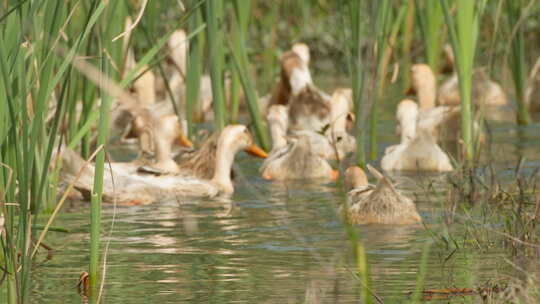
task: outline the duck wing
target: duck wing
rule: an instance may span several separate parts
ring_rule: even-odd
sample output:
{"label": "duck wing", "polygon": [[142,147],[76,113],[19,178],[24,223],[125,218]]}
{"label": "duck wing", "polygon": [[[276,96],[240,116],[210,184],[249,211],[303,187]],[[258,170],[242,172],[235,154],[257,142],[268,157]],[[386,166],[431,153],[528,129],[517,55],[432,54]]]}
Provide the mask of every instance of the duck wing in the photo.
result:
{"label": "duck wing", "polygon": [[417,124],[417,129],[419,133],[426,132],[431,132],[435,129],[440,125],[450,119],[456,115],[461,111],[459,106],[450,107],[452,106],[439,106],[433,108],[424,110],[420,113]]}
{"label": "duck wing", "polygon": [[390,194],[396,196],[401,196],[401,195],[397,190],[391,181],[379,171],[372,166],[368,164],[367,168],[372,175],[378,180],[378,182],[374,190],[374,193],[379,192],[383,193],[382,192]]}
{"label": "duck wing", "polygon": [[268,157],[264,161],[261,165],[259,172],[262,173],[272,164],[276,163],[276,162],[290,154],[296,144],[296,140],[292,140],[288,142],[286,146],[276,149],[272,150]]}

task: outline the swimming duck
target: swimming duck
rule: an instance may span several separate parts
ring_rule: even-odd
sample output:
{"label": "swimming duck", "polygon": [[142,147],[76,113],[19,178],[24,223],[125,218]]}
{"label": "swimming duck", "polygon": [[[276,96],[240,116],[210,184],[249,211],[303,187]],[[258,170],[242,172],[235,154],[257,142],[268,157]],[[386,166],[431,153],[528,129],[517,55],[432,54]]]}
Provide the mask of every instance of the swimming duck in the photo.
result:
{"label": "swimming duck", "polygon": [[[433,135],[436,140],[440,137],[447,139],[459,141],[460,137],[460,132],[443,132],[446,130],[460,130],[460,123],[461,117],[458,111],[460,103],[454,104],[436,106],[437,97],[436,78],[430,66],[426,64],[414,64],[411,69],[412,83],[412,91],[416,93],[418,97],[418,101],[420,109],[418,119],[421,121],[426,118],[433,117],[440,117],[436,113],[434,116],[433,112],[439,112],[439,114],[447,113],[450,117],[441,117],[439,118],[444,118],[438,128],[433,129]],[[473,127],[476,133],[481,132],[480,124],[477,119],[473,119]],[[482,142],[484,139],[484,134],[480,133],[479,137]],[[458,107],[455,109],[449,111],[450,107]]]}
{"label": "swimming duck", "polygon": [[[414,101],[406,99],[399,103],[397,111],[397,116],[401,129],[401,140],[400,144],[388,147],[381,161],[382,168],[386,171],[398,170],[411,171],[434,171],[441,172],[454,170],[448,156],[437,144],[433,134],[436,127],[450,117],[445,111],[435,112],[433,116],[428,119],[419,120],[419,113],[418,106]],[[449,111],[453,111],[450,107]]]}
{"label": "swimming duck", "polygon": [[349,102],[347,97],[348,89],[337,89],[332,96],[331,100],[331,104],[329,124],[324,132],[316,132],[309,130],[301,130],[293,131],[292,134],[306,136],[310,139],[311,146],[313,150],[326,159],[335,160],[342,160],[346,154],[354,151],[356,147],[356,141],[354,137],[347,132],[347,125],[349,121]]}
{"label": "swimming duck", "polygon": [[[165,175],[159,176],[149,175],[129,174],[113,171],[114,183],[110,172],[106,172],[104,176],[104,184],[103,199],[110,202],[115,201],[125,204],[144,204],[168,199],[192,197],[212,197],[222,194],[230,194],[234,192],[234,186],[230,177],[230,173],[235,155],[239,150],[248,149],[254,146],[253,140],[247,128],[242,125],[230,125],[223,129],[219,137],[216,154],[216,163],[214,175],[210,180],[196,178],[185,175]],[[74,152],[66,149],[62,154],[63,163],[65,168],[64,173],[68,181],[75,181],[75,177],[84,164],[84,160]],[[94,166],[91,165],[84,169],[80,179],[74,183],[76,188],[87,195],[93,189]]]}
{"label": "swimming duck", "polygon": [[309,69],[302,59],[295,52],[292,57],[296,56],[298,65],[294,65],[290,67],[291,69],[287,71],[289,76],[289,81],[291,89],[291,95],[289,99],[289,113],[290,121],[289,130],[294,131],[305,130],[317,132],[321,132],[330,123],[331,101],[331,97],[316,87],[313,83]]}
{"label": "swimming duck", "polygon": [[330,126],[328,135],[330,142],[335,148],[339,154],[337,158],[342,159],[346,154],[355,150],[356,146],[356,141],[354,136],[350,135],[347,131],[347,127],[351,120],[351,112],[352,110],[350,100],[353,98],[349,98],[352,93],[349,89],[336,89],[333,94],[331,100]]}
{"label": "swimming duck", "polygon": [[138,139],[140,148],[142,154],[151,155],[155,153],[156,144],[163,144],[160,142],[164,136],[174,136],[178,138],[178,142],[181,146],[192,149],[193,145],[183,132],[186,128],[183,123],[180,123],[177,116],[170,114],[157,116],[148,108],[131,108],[128,112],[132,117],[126,128],[125,132],[122,136],[122,140],[125,141],[131,139]]}
{"label": "swimming duck", "polygon": [[354,166],[347,169],[345,173],[345,181],[348,192],[346,206],[341,210],[346,212],[347,218],[354,224],[383,224],[406,225],[414,224],[422,222],[421,216],[418,213],[414,202],[409,198],[401,194],[395,187],[390,180],[370,165],[367,166],[371,174],[375,176],[378,181],[376,186],[368,184],[368,180],[364,171],[359,167]]}
{"label": "swimming duck", "polygon": [[[178,165],[180,170],[184,174],[188,174],[195,177],[203,179],[210,179],[214,175],[216,164],[216,158],[219,140],[220,136],[219,133],[215,133],[205,140],[201,147],[194,152],[186,155],[182,154],[177,155],[174,159]],[[257,146],[253,145],[244,151],[253,156],[261,158],[267,158],[268,154]]]}
{"label": "swimming duck", "polygon": [[[504,91],[500,85],[489,78],[484,69],[474,69],[472,77],[472,90],[473,102],[478,105],[487,106],[504,106],[508,105],[508,99]],[[440,86],[438,96],[438,103],[441,105],[459,105],[461,100],[458,77],[457,73],[454,72],[451,77]],[[453,50],[450,45],[446,45],[444,49],[447,63],[448,66],[453,68],[455,62]]]}
{"label": "swimming duck", "polygon": [[259,169],[264,179],[275,180],[306,179],[318,179],[333,180],[337,179],[338,172],[332,168],[325,158],[320,155],[312,148],[311,144],[310,137],[305,135],[299,135],[292,137],[287,141],[286,136],[288,119],[286,106],[281,105],[272,105],[269,110],[267,117],[270,127],[273,143],[273,147],[268,158],[263,163]]}

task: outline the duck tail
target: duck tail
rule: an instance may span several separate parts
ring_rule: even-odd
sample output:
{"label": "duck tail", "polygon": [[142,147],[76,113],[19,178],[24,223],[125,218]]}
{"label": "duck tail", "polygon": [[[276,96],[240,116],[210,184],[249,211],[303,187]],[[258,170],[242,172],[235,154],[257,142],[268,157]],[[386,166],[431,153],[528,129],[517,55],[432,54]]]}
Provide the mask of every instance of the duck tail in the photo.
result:
{"label": "duck tail", "polygon": [[367,164],[367,168],[369,171],[378,181],[376,188],[376,192],[378,190],[384,189],[388,189],[392,192],[397,195],[399,195],[399,194],[391,181],[379,171],[371,165]]}

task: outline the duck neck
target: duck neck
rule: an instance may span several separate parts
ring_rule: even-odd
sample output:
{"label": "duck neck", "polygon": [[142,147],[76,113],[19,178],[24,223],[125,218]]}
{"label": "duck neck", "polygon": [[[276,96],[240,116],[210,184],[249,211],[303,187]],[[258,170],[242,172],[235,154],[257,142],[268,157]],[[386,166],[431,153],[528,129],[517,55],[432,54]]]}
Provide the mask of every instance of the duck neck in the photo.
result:
{"label": "duck neck", "polygon": [[156,138],[154,142],[155,146],[155,154],[156,162],[163,162],[167,161],[171,159],[171,143],[164,139],[158,139]]}
{"label": "duck neck", "polygon": [[436,85],[434,77],[434,75],[432,80],[431,78],[427,80],[418,88],[417,89],[419,105],[421,110],[429,109],[435,107],[436,97]]}
{"label": "duck neck", "polygon": [[232,151],[230,144],[221,136],[219,137],[216,153],[216,163],[214,175],[212,181],[219,186],[220,190],[227,193],[231,193],[234,192],[234,187],[230,175],[236,151]]}
{"label": "duck neck", "polygon": [[401,131],[401,144],[409,142],[415,138],[417,132],[416,127],[417,115],[411,115],[403,118],[400,122],[402,130]]}
{"label": "duck neck", "polygon": [[270,128],[273,144],[273,150],[278,149],[284,147],[287,143],[285,138],[286,134],[286,128],[285,128],[277,121],[275,121],[271,123]]}
{"label": "duck neck", "polygon": [[306,65],[302,65],[302,66],[295,68],[292,72],[290,78],[290,83],[293,95],[297,94],[308,85],[312,84],[312,80],[310,72],[307,66]]}
{"label": "duck neck", "polygon": [[348,111],[348,102],[345,97],[339,96],[340,100],[336,101],[332,106],[331,113],[332,125],[332,129],[333,133],[337,133],[346,132],[347,117]]}

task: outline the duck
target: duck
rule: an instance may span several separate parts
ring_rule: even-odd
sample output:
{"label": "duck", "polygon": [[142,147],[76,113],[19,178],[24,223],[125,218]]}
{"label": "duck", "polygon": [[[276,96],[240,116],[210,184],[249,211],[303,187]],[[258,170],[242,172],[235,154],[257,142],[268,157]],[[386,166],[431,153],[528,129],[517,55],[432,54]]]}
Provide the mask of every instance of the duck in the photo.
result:
{"label": "duck", "polygon": [[[473,101],[476,105],[493,107],[508,106],[508,99],[500,84],[490,79],[484,69],[474,69],[472,77],[472,91]],[[461,101],[458,76],[455,71],[449,79],[448,79],[440,86],[438,94],[438,103],[441,105],[459,105]],[[453,50],[450,45],[445,45],[444,50],[446,61],[450,71],[453,70],[455,62]]]}
{"label": "duck", "polygon": [[[156,175],[130,174],[120,171],[106,172],[104,176],[103,200],[107,202],[116,202],[129,205],[147,204],[159,201],[182,198],[215,197],[219,195],[231,195],[234,191],[234,186],[230,176],[231,169],[237,152],[244,149],[251,149],[254,145],[254,141],[247,128],[243,125],[229,125],[223,129],[218,140],[215,162],[215,172],[211,179],[202,179],[183,174]],[[73,151],[66,149],[62,152],[63,168],[63,174],[68,182],[74,182],[76,189],[87,195],[93,190],[94,165],[89,165],[85,168],[84,160]],[[75,178],[81,170],[80,179]]]}
{"label": "duck", "polygon": [[185,148],[192,149],[193,144],[185,135],[176,115],[166,115],[154,121],[152,130],[145,130],[145,134],[149,134],[143,138],[153,141],[152,151],[142,151],[137,158],[129,162],[111,162],[107,163],[106,167],[116,173],[129,174],[143,173],[160,174],[175,174],[180,172],[179,167],[172,159],[172,146],[176,143]]}
{"label": "duck", "polygon": [[[216,166],[216,161],[215,161],[217,153],[220,134],[218,133],[214,133],[206,139],[199,149],[191,153],[182,153],[178,154],[173,158],[178,165],[181,172],[202,179],[210,179],[214,174]],[[252,145],[244,151],[253,156],[264,159],[268,157],[267,153],[256,145]]]}
{"label": "duck", "polygon": [[337,158],[338,160],[343,158],[347,153],[354,152],[356,147],[356,138],[347,132],[349,124],[354,120],[354,114],[351,113],[352,110],[351,105],[351,97],[352,93],[350,89],[336,89],[333,93],[331,99],[331,107],[329,131],[328,135],[330,142],[335,148],[338,153]]}
{"label": "duck", "polygon": [[[459,130],[461,117],[459,114],[460,104],[450,104],[444,105],[437,102],[437,91],[435,75],[428,64],[415,64],[411,67],[412,85],[408,93],[416,93],[418,98],[419,110],[419,115],[418,117],[420,121],[425,118],[429,120],[432,117],[437,117],[444,118],[438,128],[433,129],[433,134],[436,141],[440,138],[452,141],[459,141],[460,137],[460,132],[446,132],[446,130]],[[473,126],[475,133],[479,133],[479,138],[481,142],[485,142],[485,135],[481,131],[480,124],[477,119],[473,119]],[[448,117],[440,117],[439,115],[445,113],[451,116]],[[449,109],[454,108],[453,111]]]}
{"label": "duck", "polygon": [[320,155],[329,160],[334,160],[341,161],[349,153],[355,151],[356,145],[356,139],[347,132],[347,127],[350,117],[350,105],[348,97],[349,89],[336,89],[332,95],[331,100],[330,119],[325,132],[316,132],[309,130],[301,130],[293,131],[292,134],[308,136],[310,140],[312,148]]}
{"label": "duck", "polygon": [[[439,146],[434,135],[434,129],[450,117],[445,111],[434,112],[433,116],[428,119],[419,120],[419,107],[417,103],[409,99],[404,99],[398,105],[396,116],[401,128],[401,140],[399,144],[388,147],[381,161],[381,167],[386,171],[422,171],[445,172],[452,171],[453,167],[447,154]],[[460,110],[455,108],[450,108],[447,110],[452,111]]]}
{"label": "duck", "polygon": [[268,123],[269,123],[273,146],[268,157],[263,163],[260,168],[260,172],[263,178],[268,180],[279,181],[298,179],[309,179],[336,180],[339,175],[338,170],[333,170],[327,160],[312,148],[310,137],[302,134],[286,138],[288,120],[287,107],[283,105],[274,105],[269,108],[267,116]]}
{"label": "duck", "polygon": [[402,225],[410,225],[422,223],[422,219],[417,210],[415,204],[411,199],[400,193],[389,179],[377,170],[368,164],[367,167],[370,172],[377,180],[377,185],[369,185],[367,177],[365,173],[360,167],[356,166],[349,167],[345,173],[345,183],[348,192],[345,206],[340,208],[350,222],[354,224],[379,224]]}
{"label": "duck", "polygon": [[291,94],[288,101],[290,122],[289,123],[289,129],[291,132],[305,130],[316,132],[320,132],[324,130],[326,126],[330,124],[331,104],[331,97],[314,85],[308,66],[297,53],[291,52],[292,63],[285,72],[287,73],[291,90]]}
{"label": "duck", "polygon": [[[178,108],[184,109],[186,104],[186,96],[187,90],[186,86],[187,68],[187,57],[189,50],[189,43],[186,32],[182,29],[178,29],[172,34],[167,43],[170,54],[169,62],[168,83],[173,94],[173,98]],[[213,98],[211,77],[206,73],[200,76],[197,107],[193,112],[194,120],[206,121],[213,119],[213,106],[212,104]],[[173,112],[172,102],[167,98],[165,93],[162,93],[165,102],[164,107],[160,108],[162,114],[169,114]],[[226,72],[223,80],[226,99],[229,95],[231,88],[231,76]],[[166,89],[163,83],[160,87],[163,92]],[[182,115],[181,119],[186,119]]]}
{"label": "duck", "polygon": [[137,139],[140,147],[141,155],[152,155],[157,152],[155,150],[156,145],[162,145],[163,138],[167,136],[174,136],[179,139],[177,142],[182,146],[186,148],[192,148],[193,144],[187,137],[183,131],[186,130],[185,121],[179,121],[179,117],[173,114],[157,115],[152,112],[150,108],[140,108],[134,109],[132,108],[128,115],[132,116],[125,129],[124,134],[122,134],[121,141],[126,142],[132,139]]}
{"label": "duck", "polygon": [[331,97],[314,85],[309,68],[310,55],[308,46],[304,44],[295,44],[292,49],[284,53],[280,58],[281,70],[280,79],[269,101],[269,105],[280,104],[289,106],[289,115],[290,119],[289,130],[294,131],[307,130],[317,132],[321,132],[325,126],[329,124],[331,107]]}

